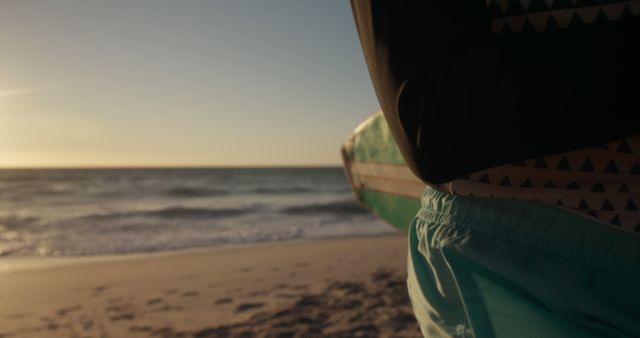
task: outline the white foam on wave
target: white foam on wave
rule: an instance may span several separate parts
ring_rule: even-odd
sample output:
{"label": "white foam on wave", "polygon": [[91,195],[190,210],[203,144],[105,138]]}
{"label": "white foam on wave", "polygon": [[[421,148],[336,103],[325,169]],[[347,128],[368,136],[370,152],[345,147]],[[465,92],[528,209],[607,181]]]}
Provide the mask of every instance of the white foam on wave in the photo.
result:
{"label": "white foam on wave", "polygon": [[[359,206],[352,196],[341,169],[291,169],[193,170],[189,169],[145,170],[65,170],[0,172],[0,257],[45,257],[126,254],[228,246],[322,238],[365,236],[392,233],[396,231]],[[54,190],[63,192],[54,194],[48,192]]]}

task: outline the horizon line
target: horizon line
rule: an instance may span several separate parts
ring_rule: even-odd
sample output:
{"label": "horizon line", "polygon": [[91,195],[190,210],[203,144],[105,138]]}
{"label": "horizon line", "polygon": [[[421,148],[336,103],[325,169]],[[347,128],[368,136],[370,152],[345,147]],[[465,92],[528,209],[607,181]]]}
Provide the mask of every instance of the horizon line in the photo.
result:
{"label": "horizon line", "polygon": [[320,164],[298,165],[289,165],[285,164],[281,165],[273,164],[275,165],[108,165],[104,166],[90,165],[68,166],[0,166],[0,170],[51,170],[74,169],[84,170],[97,169],[255,169],[263,168],[267,169],[292,168],[298,168],[302,169],[307,168],[342,168],[343,164]]}

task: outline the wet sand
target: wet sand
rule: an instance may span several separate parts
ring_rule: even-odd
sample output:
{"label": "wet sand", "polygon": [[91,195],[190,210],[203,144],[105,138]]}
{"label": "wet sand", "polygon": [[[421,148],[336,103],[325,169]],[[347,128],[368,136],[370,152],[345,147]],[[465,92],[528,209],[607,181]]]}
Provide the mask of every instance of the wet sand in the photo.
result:
{"label": "wet sand", "polygon": [[186,252],[164,255],[132,256],[128,259],[104,260],[5,271],[0,273],[0,338],[49,337],[53,338],[192,337],[420,337],[406,290],[406,237],[400,236],[325,240]]}

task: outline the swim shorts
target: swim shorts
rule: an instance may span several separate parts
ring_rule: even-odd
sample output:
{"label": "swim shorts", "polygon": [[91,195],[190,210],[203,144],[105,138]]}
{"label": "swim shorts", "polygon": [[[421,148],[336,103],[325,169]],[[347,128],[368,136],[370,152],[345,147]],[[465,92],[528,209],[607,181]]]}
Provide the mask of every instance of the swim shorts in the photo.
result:
{"label": "swim shorts", "polygon": [[593,337],[640,337],[640,235],[606,226],[569,211],[540,203],[497,198],[454,196],[428,187],[422,196],[422,206],[409,229],[408,288],[415,314],[424,337],[498,337],[502,338]]}

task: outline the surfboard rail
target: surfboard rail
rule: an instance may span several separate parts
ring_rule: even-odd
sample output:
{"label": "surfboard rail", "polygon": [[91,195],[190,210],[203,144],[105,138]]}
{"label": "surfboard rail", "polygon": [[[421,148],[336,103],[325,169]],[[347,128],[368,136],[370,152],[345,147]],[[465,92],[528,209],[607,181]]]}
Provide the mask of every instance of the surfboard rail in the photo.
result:
{"label": "surfboard rail", "polygon": [[395,227],[406,232],[411,221],[420,207],[420,197],[425,188],[425,183],[415,176],[407,166],[391,134],[382,112],[378,111],[359,125],[344,143],[341,149],[344,165],[345,174],[350,182],[354,195],[363,205]]}

